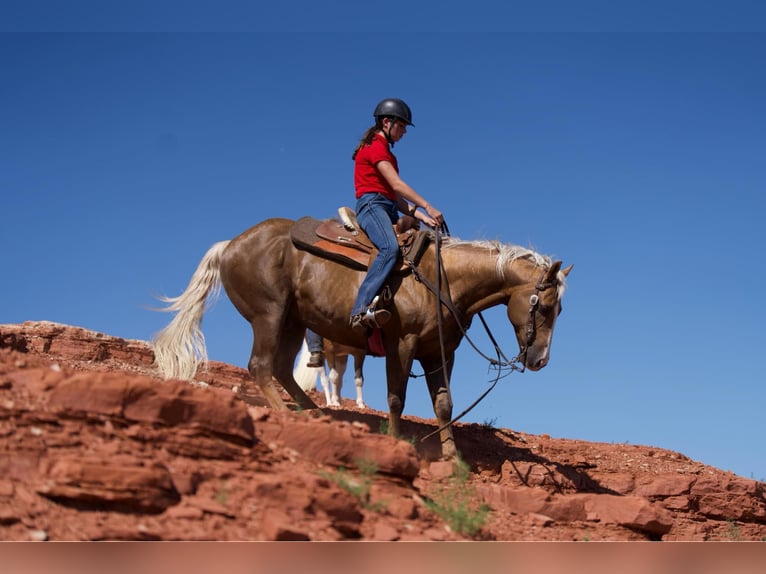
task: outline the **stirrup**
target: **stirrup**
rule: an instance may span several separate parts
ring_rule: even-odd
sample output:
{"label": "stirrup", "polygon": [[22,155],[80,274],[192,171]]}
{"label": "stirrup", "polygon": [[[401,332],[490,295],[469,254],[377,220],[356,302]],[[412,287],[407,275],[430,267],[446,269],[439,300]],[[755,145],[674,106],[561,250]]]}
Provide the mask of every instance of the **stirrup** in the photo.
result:
{"label": "stirrup", "polygon": [[[391,319],[391,312],[386,309],[378,309],[377,307],[379,302],[386,302],[385,293],[380,294],[375,296],[372,302],[364,314],[363,319],[370,327],[381,327]],[[384,291],[389,288],[385,285]]]}
{"label": "stirrup", "polygon": [[374,309],[374,307],[367,310],[363,316],[363,321],[371,327],[381,327],[389,321],[391,317],[390,311],[383,309]]}
{"label": "stirrup", "polygon": [[360,313],[351,317],[350,322],[351,328],[355,330],[367,330],[381,327],[389,321],[391,317],[390,311],[383,309],[374,310],[373,308],[368,308],[364,313]]}

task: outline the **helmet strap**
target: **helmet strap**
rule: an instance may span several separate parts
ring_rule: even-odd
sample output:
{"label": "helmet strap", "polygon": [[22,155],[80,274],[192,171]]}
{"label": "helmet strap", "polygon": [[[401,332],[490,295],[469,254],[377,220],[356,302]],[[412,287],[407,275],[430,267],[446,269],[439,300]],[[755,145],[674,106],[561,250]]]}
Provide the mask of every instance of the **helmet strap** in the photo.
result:
{"label": "helmet strap", "polygon": [[393,126],[393,124],[396,120],[393,118],[389,117],[389,127],[387,132],[385,129],[381,118],[380,125],[380,130],[384,135],[390,146],[393,148],[396,143],[392,140],[389,132]]}

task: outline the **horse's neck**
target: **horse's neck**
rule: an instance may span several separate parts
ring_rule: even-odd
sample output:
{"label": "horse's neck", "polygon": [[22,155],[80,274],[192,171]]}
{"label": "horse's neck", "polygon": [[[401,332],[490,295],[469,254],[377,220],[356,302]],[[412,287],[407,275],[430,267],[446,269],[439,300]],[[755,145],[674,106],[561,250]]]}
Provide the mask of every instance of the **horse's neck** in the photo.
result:
{"label": "horse's neck", "polygon": [[458,247],[442,251],[444,262],[443,266],[447,275],[451,296],[456,306],[470,317],[481,311],[499,305],[507,303],[514,287],[527,283],[536,266],[533,262],[523,259],[518,259],[506,267],[504,277],[499,274],[497,268],[497,252],[484,249],[471,249],[467,247]]}

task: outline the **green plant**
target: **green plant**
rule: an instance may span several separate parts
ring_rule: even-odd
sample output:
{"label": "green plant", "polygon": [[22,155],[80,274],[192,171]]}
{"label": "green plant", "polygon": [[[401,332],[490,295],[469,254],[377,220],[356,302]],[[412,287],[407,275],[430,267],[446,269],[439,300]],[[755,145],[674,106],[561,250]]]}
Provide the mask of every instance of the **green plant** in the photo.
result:
{"label": "green plant", "polygon": [[739,527],[736,522],[732,519],[728,519],[728,538],[733,541],[741,541],[741,531]]}
{"label": "green plant", "polygon": [[496,422],[497,422],[497,417],[493,417],[493,418],[485,420],[481,425],[481,428],[485,430],[494,430]]}
{"label": "green plant", "polygon": [[335,472],[319,471],[321,476],[337,484],[339,487],[348,492],[356,498],[364,508],[375,511],[381,511],[385,506],[381,503],[370,503],[370,492],[374,477],[378,470],[378,466],[374,461],[363,458],[359,458],[354,461],[360,475],[358,477],[343,467],[339,467]]}
{"label": "green plant", "polygon": [[[386,418],[379,421],[378,434],[389,435],[389,422]],[[405,440],[410,443],[414,446],[417,446],[417,438],[413,436],[406,437],[402,436],[398,436],[397,438],[401,440]]]}
{"label": "green plant", "polygon": [[228,499],[227,484],[225,480],[221,482],[219,489],[214,498],[215,501],[222,505],[226,504]]}
{"label": "green plant", "polygon": [[480,531],[487,519],[490,511],[489,506],[477,500],[476,492],[468,483],[470,469],[466,463],[459,459],[455,463],[455,469],[453,475],[447,480],[431,490],[429,498],[425,502],[427,508],[442,518],[453,531],[474,538]]}
{"label": "green plant", "polygon": [[371,483],[374,476],[378,471],[378,466],[376,462],[372,460],[364,458],[358,458],[354,461],[362,476],[366,478],[369,483]]}

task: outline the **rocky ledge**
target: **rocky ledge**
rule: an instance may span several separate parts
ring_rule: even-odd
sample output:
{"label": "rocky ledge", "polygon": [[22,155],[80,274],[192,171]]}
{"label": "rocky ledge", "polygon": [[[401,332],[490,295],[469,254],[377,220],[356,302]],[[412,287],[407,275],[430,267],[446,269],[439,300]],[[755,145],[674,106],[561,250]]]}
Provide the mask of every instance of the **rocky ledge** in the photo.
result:
{"label": "rocky ledge", "polygon": [[383,434],[387,413],[358,409],[349,399],[339,409],[275,412],[260,403],[244,404],[230,390],[248,378],[246,370],[212,361],[196,383],[160,380],[152,368],[153,356],[150,344],[49,322],[0,325],[0,540],[372,540],[766,540],[766,486],[660,448],[552,438],[474,424],[456,424],[456,441],[466,465],[436,460],[437,443],[418,440],[434,429],[434,421],[406,416],[403,441]]}

